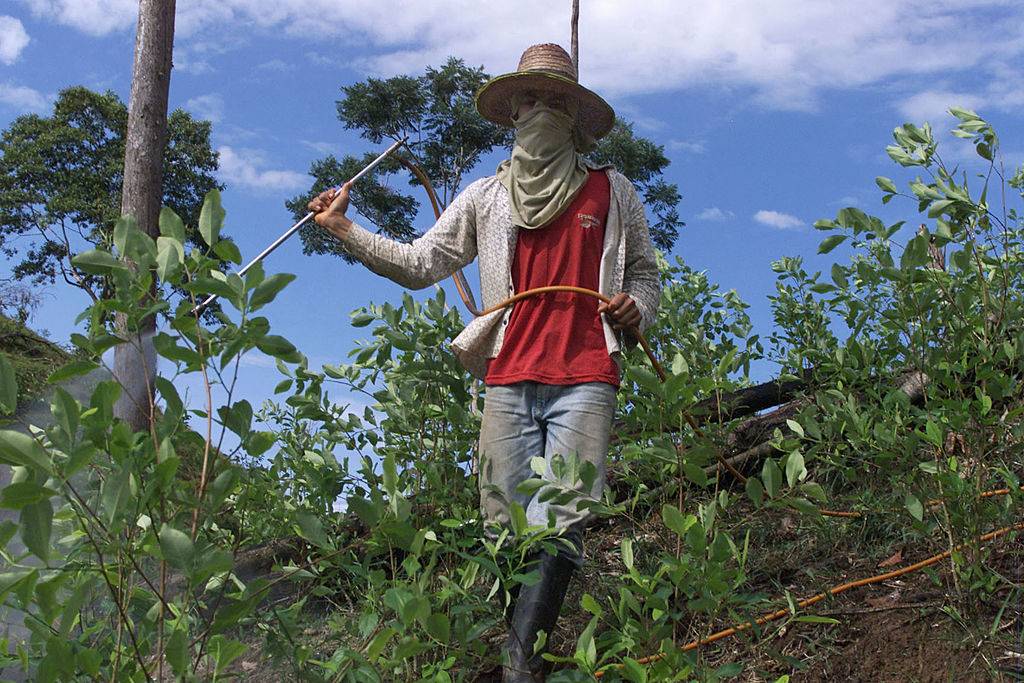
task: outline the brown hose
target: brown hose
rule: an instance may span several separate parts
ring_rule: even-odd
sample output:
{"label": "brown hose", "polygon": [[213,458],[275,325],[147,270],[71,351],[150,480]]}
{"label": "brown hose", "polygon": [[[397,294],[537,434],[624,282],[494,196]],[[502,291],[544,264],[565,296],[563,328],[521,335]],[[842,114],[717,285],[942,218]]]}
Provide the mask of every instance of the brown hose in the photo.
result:
{"label": "brown hose", "polygon": [[[828,597],[837,595],[852,589],[881,582],[907,574],[935,564],[949,557],[951,553],[965,548],[968,544],[965,543],[921,561],[893,571],[854,581],[841,584],[796,603],[796,608],[802,609],[817,603]],[[681,647],[681,651],[686,652],[707,645],[749,629],[756,625],[759,626],[792,614],[789,608],[785,608],[765,615],[751,622],[746,622],[720,631],[700,640],[693,641]],[[1024,523],[1019,523],[984,534],[976,540],[980,543],[986,543],[1012,531],[1024,529]],[[662,659],[667,655],[660,653],[637,660],[640,665],[652,663]],[[595,672],[595,678],[603,677],[606,670]],[[613,668],[623,668],[620,663]]]}
{"label": "brown hose", "polygon": [[[423,170],[411,160],[401,155],[393,156],[398,162],[412,173],[423,186],[426,191],[436,219],[440,218],[442,211],[441,206],[435,191],[429,178]],[[458,270],[451,276],[462,301],[473,316],[479,317],[482,313],[477,308],[469,285],[462,270]]]}

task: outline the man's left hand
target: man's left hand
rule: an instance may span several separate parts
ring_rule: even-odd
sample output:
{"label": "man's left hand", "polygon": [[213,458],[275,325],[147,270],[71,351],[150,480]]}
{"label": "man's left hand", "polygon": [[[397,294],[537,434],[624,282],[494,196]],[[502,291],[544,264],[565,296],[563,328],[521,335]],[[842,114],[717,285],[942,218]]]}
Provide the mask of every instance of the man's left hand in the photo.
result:
{"label": "man's left hand", "polygon": [[638,328],[642,318],[641,314],[633,299],[625,293],[621,292],[612,297],[609,303],[600,302],[597,312],[607,314],[611,320],[613,329],[623,329]]}

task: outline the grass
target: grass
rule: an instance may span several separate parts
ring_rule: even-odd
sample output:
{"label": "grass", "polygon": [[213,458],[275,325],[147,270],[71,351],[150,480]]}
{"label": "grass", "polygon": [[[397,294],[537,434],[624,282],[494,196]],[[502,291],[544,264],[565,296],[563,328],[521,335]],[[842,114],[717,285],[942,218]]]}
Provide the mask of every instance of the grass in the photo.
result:
{"label": "grass", "polygon": [[4,353],[14,369],[18,388],[18,401],[19,405],[38,396],[43,390],[50,374],[63,365],[72,357],[70,353],[17,321],[0,315],[0,352]]}

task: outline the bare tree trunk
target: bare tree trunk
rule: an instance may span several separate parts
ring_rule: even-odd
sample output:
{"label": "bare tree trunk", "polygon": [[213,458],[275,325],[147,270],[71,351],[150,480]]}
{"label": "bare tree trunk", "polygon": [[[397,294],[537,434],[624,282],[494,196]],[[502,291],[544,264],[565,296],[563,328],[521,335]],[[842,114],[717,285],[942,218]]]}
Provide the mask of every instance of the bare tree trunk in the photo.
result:
{"label": "bare tree trunk", "polygon": [[577,72],[577,78],[579,78],[578,43],[579,4],[579,0],[573,0],[572,7],[571,30],[571,56],[573,65]]}
{"label": "bare tree trunk", "polygon": [[[121,210],[123,215],[132,215],[141,229],[151,236],[158,236],[158,220],[162,197],[162,170],[167,131],[167,109],[173,46],[175,8],[176,0],[140,0],[129,107]],[[115,408],[115,414],[139,431],[146,428],[153,399],[153,382],[156,366],[156,357],[152,342],[156,321],[151,316],[129,344],[118,345],[115,350],[114,376],[122,384],[122,394]]]}

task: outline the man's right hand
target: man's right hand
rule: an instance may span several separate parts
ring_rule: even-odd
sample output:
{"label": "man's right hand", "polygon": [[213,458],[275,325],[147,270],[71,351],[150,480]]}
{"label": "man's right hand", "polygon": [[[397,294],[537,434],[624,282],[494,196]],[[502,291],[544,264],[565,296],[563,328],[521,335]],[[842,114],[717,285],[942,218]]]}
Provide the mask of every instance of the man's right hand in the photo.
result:
{"label": "man's right hand", "polygon": [[346,183],[338,190],[330,189],[319,194],[308,203],[308,209],[314,213],[314,221],[340,239],[344,237],[350,230],[352,223],[345,215],[349,205],[351,183]]}

